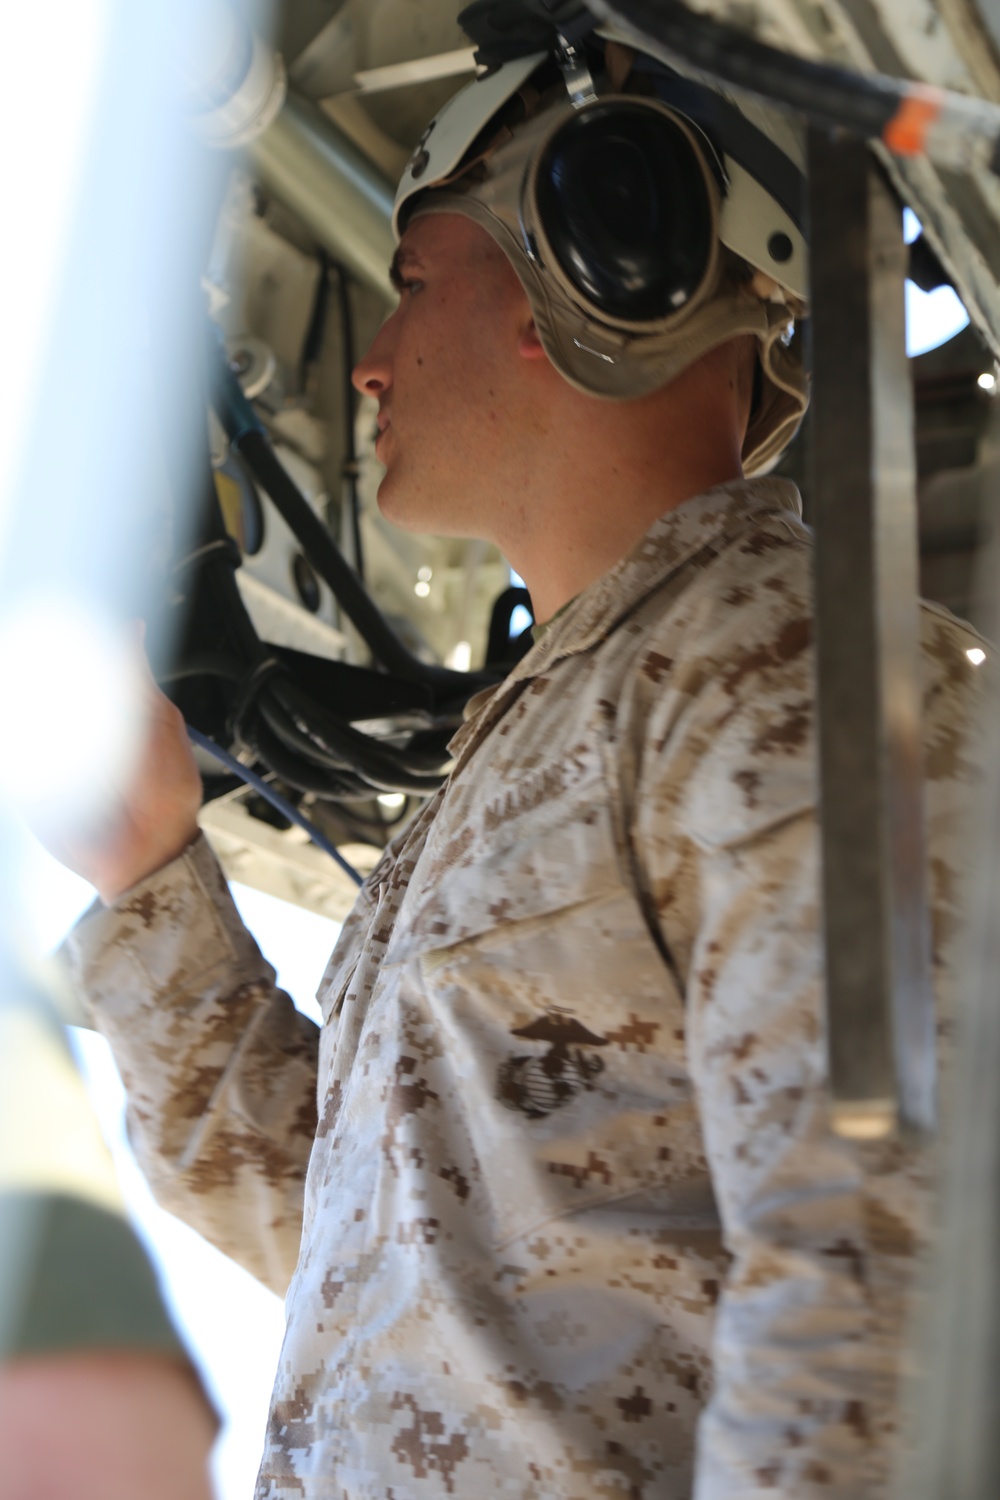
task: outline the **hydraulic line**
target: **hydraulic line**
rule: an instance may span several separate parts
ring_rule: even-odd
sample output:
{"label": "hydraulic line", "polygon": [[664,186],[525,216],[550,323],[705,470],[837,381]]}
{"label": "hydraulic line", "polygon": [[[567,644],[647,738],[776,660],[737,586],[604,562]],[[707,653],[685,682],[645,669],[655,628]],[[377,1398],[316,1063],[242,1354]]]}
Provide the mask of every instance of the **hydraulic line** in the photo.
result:
{"label": "hydraulic line", "polygon": [[319,848],[329,855],[359,887],[364,883],[363,878],[340,853],[324,833],[293,805],[252,770],[242,764],[214,741],[189,725],[186,730],[192,742],[241,779],[291,822],[302,828]]}
{"label": "hydraulic line", "polygon": [[692,10],[678,0],[587,0],[587,7],[597,18],[625,31],[637,46],[669,63],[676,59],[695,66],[710,76],[795,111],[821,126],[842,128],[867,140],[880,140],[894,155],[926,156],[939,165],[964,172],[980,166],[1000,175],[1000,105],[904,79],[859,74],[839,67],[794,56],[752,38],[739,29]]}

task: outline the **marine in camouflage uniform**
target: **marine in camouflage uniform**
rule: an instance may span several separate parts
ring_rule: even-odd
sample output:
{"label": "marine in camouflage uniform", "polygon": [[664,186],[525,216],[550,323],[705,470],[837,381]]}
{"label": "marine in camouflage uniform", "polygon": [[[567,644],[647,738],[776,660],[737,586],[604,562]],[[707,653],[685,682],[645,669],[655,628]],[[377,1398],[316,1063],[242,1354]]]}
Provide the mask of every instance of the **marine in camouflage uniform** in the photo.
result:
{"label": "marine in camouflage uniform", "polygon": [[[725,484],[660,518],[631,553],[571,602],[499,689],[478,702],[455,742],[456,770],[368,878],[322,980],[322,1031],[296,1013],[240,921],[205,842],[84,921],[72,941],[77,973],[129,1087],[131,1138],[159,1199],[287,1298],[288,1322],[257,1493],[259,1500],[479,1500],[486,1493],[539,1500],[729,1500],[740,1495],[835,1500],[883,1494],[896,1419],[901,1342],[914,1258],[928,1235],[928,1162],[902,1144],[853,1144],[831,1134],[823,1033],[809,540],[790,484],[769,478]],[[935,970],[942,1036],[950,1024],[962,807],[975,772],[968,746],[977,675],[964,653],[976,638],[949,615],[922,610],[924,726]]]}

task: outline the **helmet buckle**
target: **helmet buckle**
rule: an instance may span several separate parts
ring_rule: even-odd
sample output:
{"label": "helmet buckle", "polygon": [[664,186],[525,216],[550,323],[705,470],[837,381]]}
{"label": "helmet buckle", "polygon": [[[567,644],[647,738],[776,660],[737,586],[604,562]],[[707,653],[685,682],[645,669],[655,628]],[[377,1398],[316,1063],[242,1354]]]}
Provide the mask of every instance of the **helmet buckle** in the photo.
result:
{"label": "helmet buckle", "polygon": [[596,102],[597,96],[593,78],[585,56],[575,44],[560,33],[557,40],[556,55],[572,105],[577,108]]}

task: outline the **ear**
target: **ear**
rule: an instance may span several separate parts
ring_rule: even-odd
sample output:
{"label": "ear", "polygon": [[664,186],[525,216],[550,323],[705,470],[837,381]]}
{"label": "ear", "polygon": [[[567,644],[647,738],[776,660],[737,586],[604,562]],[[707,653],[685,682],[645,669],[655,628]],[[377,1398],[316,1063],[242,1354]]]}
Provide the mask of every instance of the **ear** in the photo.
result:
{"label": "ear", "polygon": [[517,348],[520,356],[528,360],[538,360],[546,357],[537,329],[534,319],[530,317],[520,331]]}

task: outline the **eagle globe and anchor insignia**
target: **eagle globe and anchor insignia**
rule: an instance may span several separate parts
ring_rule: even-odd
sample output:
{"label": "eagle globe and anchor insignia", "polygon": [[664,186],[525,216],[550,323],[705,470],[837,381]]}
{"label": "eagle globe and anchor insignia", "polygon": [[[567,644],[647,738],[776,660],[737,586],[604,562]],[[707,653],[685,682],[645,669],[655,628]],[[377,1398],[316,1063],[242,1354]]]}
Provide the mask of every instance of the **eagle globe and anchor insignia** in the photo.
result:
{"label": "eagle globe and anchor insignia", "polygon": [[570,1014],[553,1008],[540,1018],[511,1031],[512,1036],[549,1044],[546,1053],[513,1056],[498,1068],[496,1098],[508,1108],[520,1111],[532,1119],[542,1118],[568,1103],[580,1093],[593,1087],[593,1080],[604,1070],[603,1060],[583,1049],[607,1046],[607,1040],[589,1030]]}

